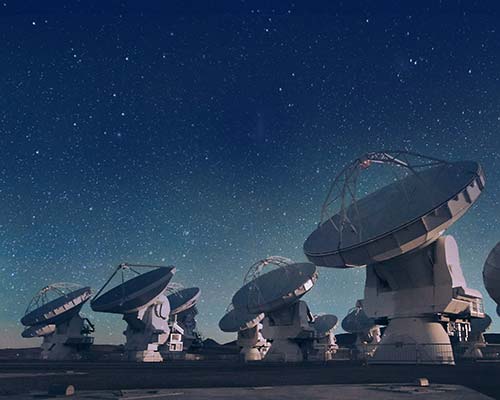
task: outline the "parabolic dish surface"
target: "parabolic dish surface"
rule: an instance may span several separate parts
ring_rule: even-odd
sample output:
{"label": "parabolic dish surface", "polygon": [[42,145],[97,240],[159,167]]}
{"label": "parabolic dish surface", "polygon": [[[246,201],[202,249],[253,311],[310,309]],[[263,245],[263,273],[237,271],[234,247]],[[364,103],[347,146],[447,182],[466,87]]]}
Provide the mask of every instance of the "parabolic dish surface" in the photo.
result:
{"label": "parabolic dish surface", "polygon": [[28,338],[41,337],[54,333],[56,330],[56,326],[53,324],[42,324],[40,325],[30,326],[23,331],[21,335],[24,338]]}
{"label": "parabolic dish surface", "polygon": [[199,288],[193,287],[189,288],[182,289],[178,291],[168,295],[167,298],[170,304],[171,309],[170,314],[174,315],[184,311],[194,306],[201,293]]}
{"label": "parabolic dish surface", "polygon": [[343,329],[347,332],[352,333],[359,333],[364,332],[370,329],[376,325],[374,320],[368,317],[365,313],[361,308],[353,308],[346,316],[342,321],[341,325]]}
{"label": "parabolic dish surface", "polygon": [[91,287],[83,287],[61,296],[40,306],[27,314],[21,319],[21,323],[26,326],[29,326],[43,324],[58,324],[68,320],[78,313],[84,304],[91,296]]}
{"label": "parabolic dish surface", "polygon": [[389,184],[346,206],[344,210],[334,215],[324,222],[309,236],[304,244],[304,251],[309,260],[317,265],[331,267],[343,268],[361,266],[383,261],[417,248],[435,239],[448,227],[465,213],[479,196],[484,187],[484,175],[481,167],[478,163],[470,161],[443,163],[408,175],[404,178]]}
{"label": "parabolic dish surface", "polygon": [[160,267],[139,275],[107,291],[91,301],[91,308],[95,311],[122,314],[130,313],[148,305],[164,292],[175,272],[175,267]]}
{"label": "parabolic dish surface", "polygon": [[251,313],[264,313],[272,311],[293,303],[300,299],[304,294],[312,288],[317,279],[317,270],[316,266],[310,263],[297,263],[274,269],[259,276],[246,284],[236,292],[232,299],[232,303],[236,309],[244,309]]}
{"label": "parabolic dish surface", "polygon": [[321,315],[316,318],[313,323],[313,327],[317,334],[317,335],[322,336],[326,335],[330,331],[335,328],[338,322],[337,316],[329,314]]}
{"label": "parabolic dish surface", "polygon": [[485,287],[488,293],[493,300],[498,304],[500,304],[500,241],[490,252],[485,262],[483,270],[483,279]]}
{"label": "parabolic dish surface", "polygon": [[225,314],[219,322],[219,326],[222,331],[227,332],[237,332],[243,330],[252,328],[256,326],[264,317],[264,313],[251,313],[243,309],[233,309]]}

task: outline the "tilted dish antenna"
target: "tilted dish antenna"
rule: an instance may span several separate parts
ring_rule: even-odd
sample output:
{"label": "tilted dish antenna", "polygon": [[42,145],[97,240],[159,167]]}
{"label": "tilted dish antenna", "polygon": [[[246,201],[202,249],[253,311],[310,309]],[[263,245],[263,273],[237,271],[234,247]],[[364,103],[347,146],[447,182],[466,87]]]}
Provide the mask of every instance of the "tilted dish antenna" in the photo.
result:
{"label": "tilted dish antenna", "polygon": [[316,333],[316,337],[322,337],[335,329],[338,323],[338,317],[332,314],[322,314],[324,315],[319,315],[314,318],[312,325]]}
{"label": "tilted dish antenna", "polygon": [[357,305],[348,311],[348,314],[343,319],[341,325],[344,330],[349,333],[355,334],[356,338],[354,345],[357,350],[356,355],[356,359],[366,360],[372,357],[380,340],[381,334],[380,328],[373,318],[369,318],[363,310],[361,306]]}
{"label": "tilted dish antenna", "polygon": [[[307,328],[309,337],[314,337],[314,330],[311,325],[313,318],[305,302],[299,300],[314,286],[318,276],[316,267],[309,263],[294,263],[290,260],[279,257],[269,257],[252,265],[245,278],[245,283],[235,294],[231,300],[235,310],[228,313],[221,322],[224,329],[228,328],[231,321],[236,325],[252,324],[260,318],[260,314],[265,314],[262,331],[264,338],[272,340],[272,346],[266,353],[264,360],[269,361],[301,361],[303,357],[303,352],[296,340]],[[275,268],[264,272],[263,267],[275,266]]]}
{"label": "tilted dish antenna", "polygon": [[[226,309],[225,314],[219,322],[219,328],[225,332],[237,332],[253,328],[259,324],[265,317],[264,313],[260,312],[251,312],[247,309],[246,304],[242,307],[235,308],[234,304],[231,302]],[[272,268],[281,267],[293,264],[291,259],[279,256],[270,256],[256,262],[249,267],[243,279],[243,286],[248,284],[263,274],[264,268]]]}
{"label": "tilted dish antenna", "polygon": [[167,286],[164,294],[166,295],[170,305],[170,320],[169,322],[171,331],[168,348],[170,352],[181,352],[188,349],[197,340],[199,344],[202,338],[196,328],[196,322],[195,318],[198,313],[196,305],[202,291],[197,287],[185,288],[182,284],[173,282]]}
{"label": "tilted dish antenna", "polygon": [[[129,360],[144,362],[159,362],[163,360],[157,347],[167,342],[170,331],[168,324],[168,320],[170,313],[170,304],[164,293],[176,270],[174,266],[164,266],[122,263],[116,269],[91,301],[91,307],[94,311],[110,313],[123,314],[128,325],[125,332],[126,340],[125,348]],[[118,285],[104,292],[115,276],[120,276],[121,280]],[[130,279],[126,279],[125,272],[130,272],[135,275]],[[140,269],[149,271],[140,273]]]}
{"label": "tilted dish antenna", "polygon": [[[312,288],[318,278],[317,269],[312,263],[293,263],[280,266],[265,273],[258,275],[253,279],[244,284],[233,296],[232,303],[236,309],[245,309],[251,313],[266,313],[274,311],[282,307],[295,303]],[[263,265],[274,264],[269,262]]]}
{"label": "tilted dish antenna", "polygon": [[24,326],[31,326],[39,324],[55,324],[63,322],[69,319],[74,315],[78,313],[85,303],[91,296],[91,288],[72,283],[61,282],[48,285],[40,290],[31,300],[21,321]]}
{"label": "tilted dish antenna", "polygon": [[[347,165],[333,181],[322,208],[319,226],[307,239],[304,244],[304,251],[309,260],[319,266],[340,268],[359,267],[387,260],[424,246],[437,239],[449,226],[463,215],[475,201],[484,187],[484,173],[479,164],[471,161],[449,162],[407,151],[384,151],[367,153]],[[384,166],[389,175],[381,183],[377,176],[368,182],[361,182],[362,174],[376,167]],[[367,188],[379,184],[383,186],[374,192],[368,193]]]}
{"label": "tilted dish antenna", "polygon": [[[407,341],[420,345],[432,343],[431,356],[418,362],[435,363],[454,363],[449,337],[443,328],[446,318],[471,314],[470,317],[483,317],[480,293],[466,287],[461,270],[456,242],[451,236],[442,237],[443,232],[471,207],[484,189],[484,174],[480,165],[472,161],[449,162],[407,151],[381,151],[367,153],[348,164],[334,180],[322,207],[320,222],[304,243],[304,252],[309,260],[316,265],[335,268],[367,267],[365,294],[362,306],[368,317],[389,323],[381,343],[374,355],[373,362],[412,362],[413,355],[400,355],[395,344]],[[445,344],[436,353],[434,344]],[[414,346],[414,354],[424,354],[418,349]]]}
{"label": "tilted dish antenna", "polygon": [[170,304],[171,309],[170,314],[175,315],[187,310],[195,306],[201,294],[201,290],[197,287],[184,288],[184,286],[178,283],[170,283],[167,287],[165,294]]}
{"label": "tilted dish antenna", "polygon": [[251,313],[244,309],[235,309],[232,303],[226,308],[226,313],[219,322],[219,328],[224,332],[237,332],[256,327],[265,317],[264,313]]}
{"label": "tilted dish antenna", "polygon": [[290,259],[285,257],[277,256],[270,256],[258,261],[249,267],[243,281],[243,286],[249,282],[254,280],[258,277],[263,273],[264,268],[269,267],[283,267],[295,263]]}
{"label": "tilted dish antenna", "polygon": [[245,361],[260,361],[266,354],[270,346],[268,342],[263,336],[261,332],[262,326],[261,322],[265,317],[264,313],[252,313],[245,309],[235,309],[231,302],[226,310],[224,315],[219,322],[219,328],[224,332],[232,333],[237,331],[237,344],[240,348],[240,354]]}
{"label": "tilted dish antenna", "polygon": [[[123,263],[118,266],[110,277],[90,302],[93,311],[122,314],[127,314],[146,307],[155,301],[165,290],[176,271],[175,267],[171,266],[162,266],[139,264],[133,264]],[[119,274],[122,282],[106,292],[102,293],[112,280],[112,279]],[[125,273],[130,270],[135,276],[130,279],[126,280]],[[141,274],[137,269],[152,269]]]}
{"label": "tilted dish antenna", "polygon": [[94,331],[85,326],[86,319],[82,318],[79,314],[82,307],[91,298],[91,288],[67,282],[58,282],[46,286],[36,293],[28,305],[25,314],[21,319],[21,323],[27,327],[21,334],[24,338],[43,337],[41,358],[52,360],[67,360],[81,358],[84,351],[88,350],[94,339],[86,334]]}
{"label": "tilted dish antenna", "polygon": [[347,332],[352,333],[363,333],[367,332],[371,329],[376,326],[375,320],[367,316],[361,307],[355,307],[350,309],[348,313],[344,318],[341,323],[342,329]]}
{"label": "tilted dish antenna", "polygon": [[52,334],[56,331],[56,325],[54,324],[42,324],[40,325],[30,326],[25,329],[21,334],[23,338],[27,338],[42,337],[48,336]]}

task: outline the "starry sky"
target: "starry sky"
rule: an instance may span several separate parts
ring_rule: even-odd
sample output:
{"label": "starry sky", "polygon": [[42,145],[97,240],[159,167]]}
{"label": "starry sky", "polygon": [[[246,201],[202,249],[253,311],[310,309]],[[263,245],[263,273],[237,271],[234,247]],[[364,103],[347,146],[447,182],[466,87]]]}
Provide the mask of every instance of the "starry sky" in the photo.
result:
{"label": "starry sky", "polygon": [[[233,338],[218,331],[217,323],[251,263],[269,255],[280,255],[303,262],[302,244],[319,222],[321,205],[332,180],[345,164],[368,150],[406,149],[449,160],[472,159],[480,162],[486,170],[486,190],[473,208],[449,230],[459,242],[463,270],[469,285],[484,293],[486,311],[493,315],[495,306],[485,293],[481,272],[486,255],[500,238],[500,23],[497,15],[483,2],[477,4],[418,2],[419,8],[388,2],[339,4],[319,2],[312,6],[276,1],[261,7],[252,1],[191,2],[105,2],[20,2],[1,0],[0,11],[0,347],[30,346],[40,342],[22,339],[19,320],[33,294],[51,282],[69,281],[99,289],[118,263],[123,261],[177,266],[176,282],[202,288],[198,324],[203,335],[223,341]],[[331,312],[342,318],[363,294],[364,270],[321,269],[317,285],[305,298],[313,312]],[[96,343],[122,343],[125,324],[118,316],[93,313],[87,305],[82,312],[96,323]],[[493,329],[500,330],[500,318],[495,317]]]}

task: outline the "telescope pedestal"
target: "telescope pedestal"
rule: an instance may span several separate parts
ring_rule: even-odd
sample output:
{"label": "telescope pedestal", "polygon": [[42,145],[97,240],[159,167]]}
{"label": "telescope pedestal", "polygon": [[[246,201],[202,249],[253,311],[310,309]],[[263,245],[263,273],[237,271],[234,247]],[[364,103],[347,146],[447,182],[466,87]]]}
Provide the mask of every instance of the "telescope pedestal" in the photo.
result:
{"label": "telescope pedestal", "polygon": [[425,364],[454,364],[453,351],[449,337],[441,323],[429,319],[425,317],[409,317],[405,318],[397,318],[390,320],[380,343],[378,344],[373,358],[369,359],[369,363],[392,363]]}
{"label": "telescope pedestal", "polygon": [[[449,336],[455,333],[453,321],[466,319],[472,317],[483,318],[481,299],[481,293],[467,287],[460,265],[457,245],[452,236],[443,236],[424,247],[384,262],[367,266],[367,273],[363,306],[366,313],[370,318],[389,321],[388,325],[373,357],[369,362],[374,363],[414,363],[437,364],[454,364],[454,358]],[[449,332],[443,326],[447,323]]]}
{"label": "telescope pedestal", "polygon": [[167,341],[170,331],[168,324],[168,317],[170,310],[169,303],[165,296],[161,296],[155,303],[138,311],[124,315],[123,319],[127,322],[128,326],[124,333],[126,337],[125,350],[128,361],[145,362],[160,362],[164,360],[157,348]]}
{"label": "telescope pedestal", "polygon": [[184,349],[188,350],[191,346],[199,337],[199,335],[196,329],[197,324],[195,318],[198,313],[197,308],[194,306],[178,314],[177,315],[177,323],[182,327],[184,331],[182,339],[184,344]]}
{"label": "telescope pedestal", "polygon": [[289,339],[283,338],[274,338],[270,349],[264,358],[264,361],[271,362],[299,362],[303,361],[303,354],[301,349],[298,344],[294,342]]}
{"label": "telescope pedestal", "polygon": [[377,325],[370,329],[363,332],[356,332],[356,340],[355,344],[357,353],[356,354],[356,358],[362,360],[366,360],[370,359],[373,355],[378,345],[381,341],[381,334],[380,327]]}
{"label": "telescope pedestal", "polygon": [[250,361],[260,361],[265,356],[269,349],[269,344],[262,334],[261,331],[263,325],[259,323],[255,327],[243,330],[238,332],[237,343],[241,348],[240,354],[241,354],[245,362]]}
{"label": "telescope pedestal", "polygon": [[338,345],[336,344],[336,340],[333,331],[324,336],[315,338],[312,344],[312,349],[307,349],[307,361],[328,361],[332,360],[334,356],[338,349]]}
{"label": "telescope pedestal", "polygon": [[83,334],[85,330],[85,321],[81,316],[77,314],[67,321],[61,324],[57,325],[54,333],[44,336],[41,348],[42,349],[40,358],[44,360],[78,360],[82,358],[82,350],[87,350],[93,342],[93,337]]}
{"label": "telescope pedestal", "polygon": [[266,314],[266,318],[263,321],[263,327],[262,332],[264,336],[272,342],[271,347],[265,356],[264,361],[275,362],[300,362],[304,360],[304,354],[299,342],[311,341],[311,346],[314,339],[314,330],[310,325],[312,318],[305,302],[300,301],[289,306]]}

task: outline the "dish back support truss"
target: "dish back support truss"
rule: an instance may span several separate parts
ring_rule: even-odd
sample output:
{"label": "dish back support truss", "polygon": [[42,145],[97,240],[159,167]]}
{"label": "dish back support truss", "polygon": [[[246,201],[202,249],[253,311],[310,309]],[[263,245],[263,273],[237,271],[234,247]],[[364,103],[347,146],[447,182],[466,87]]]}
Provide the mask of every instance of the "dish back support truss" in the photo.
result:
{"label": "dish back support truss", "polygon": [[126,294],[124,284],[127,280],[125,276],[126,272],[129,271],[135,274],[135,276],[142,275],[136,268],[147,268],[151,269],[158,268],[165,268],[165,266],[152,265],[144,264],[140,264],[122,263],[117,266],[115,270],[98,292],[96,293],[91,301],[91,305],[93,303],[110,283],[119,272],[121,280],[117,286],[120,286],[122,291],[122,298],[125,298]]}
{"label": "dish back support truss", "polygon": [[62,282],[58,282],[46,286],[39,291],[32,299],[28,305],[26,309],[25,314],[26,315],[33,311],[54,300],[61,297],[65,297],[69,294],[79,289],[83,288],[83,286],[74,283]]}
{"label": "dish back support truss", "polygon": [[[361,193],[360,180],[361,173],[374,165],[383,165],[397,168],[389,168],[397,187],[404,198],[408,200],[411,194],[405,186],[405,181],[401,178],[410,174],[415,175],[426,189],[430,196],[439,191],[439,187],[428,188],[426,183],[418,177],[421,171],[433,167],[450,164],[446,161],[412,152],[400,150],[388,150],[390,151],[369,152],[351,162],[338,174],[332,183],[322,206],[319,225],[330,222],[339,234],[338,249],[342,248],[342,240],[343,232],[349,229],[357,235],[359,243],[369,238],[363,237],[363,220],[365,216],[360,215],[357,205],[359,200],[358,195],[362,197],[368,193]],[[332,218],[336,213],[340,216],[338,222]],[[358,221],[353,221],[354,217]]]}
{"label": "dish back support truss", "polygon": [[251,266],[248,270],[244,278],[242,286],[256,279],[261,275],[264,268],[270,266],[282,267],[287,266],[294,264],[294,261],[288,258],[279,256],[270,256],[266,258],[258,261]]}

